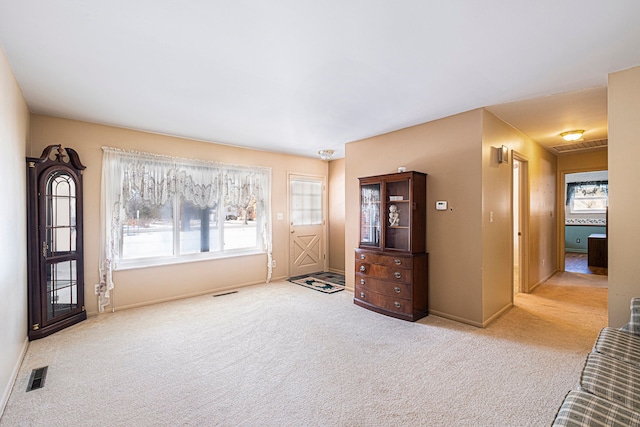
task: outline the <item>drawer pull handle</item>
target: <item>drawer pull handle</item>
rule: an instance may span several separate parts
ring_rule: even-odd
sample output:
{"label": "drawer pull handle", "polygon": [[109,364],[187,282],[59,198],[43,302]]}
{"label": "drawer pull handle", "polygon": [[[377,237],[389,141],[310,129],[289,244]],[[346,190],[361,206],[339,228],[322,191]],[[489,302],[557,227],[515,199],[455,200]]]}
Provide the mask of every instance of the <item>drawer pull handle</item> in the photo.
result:
{"label": "drawer pull handle", "polygon": [[363,264],[363,266],[360,266],[359,270],[362,272],[363,272],[367,269],[366,268]]}
{"label": "drawer pull handle", "polygon": [[398,272],[395,272],[394,274],[395,278],[400,279],[402,276],[402,274]]}
{"label": "drawer pull handle", "polygon": [[394,287],[394,291],[399,294],[401,291],[402,290],[398,287]]}
{"label": "drawer pull handle", "polygon": [[360,259],[364,260],[365,258],[366,260],[366,256],[363,254],[361,254],[360,257]]}
{"label": "drawer pull handle", "polygon": [[402,263],[403,262],[399,259],[395,259],[394,262],[396,265],[401,265]]}
{"label": "drawer pull handle", "polygon": [[396,308],[399,308],[397,309],[401,308],[401,304],[398,302],[394,302]]}
{"label": "drawer pull handle", "polygon": [[365,280],[364,279],[360,279],[360,284],[363,285],[365,284]]}
{"label": "drawer pull handle", "polygon": [[361,298],[364,298],[365,296],[364,292],[361,292],[360,295]]}

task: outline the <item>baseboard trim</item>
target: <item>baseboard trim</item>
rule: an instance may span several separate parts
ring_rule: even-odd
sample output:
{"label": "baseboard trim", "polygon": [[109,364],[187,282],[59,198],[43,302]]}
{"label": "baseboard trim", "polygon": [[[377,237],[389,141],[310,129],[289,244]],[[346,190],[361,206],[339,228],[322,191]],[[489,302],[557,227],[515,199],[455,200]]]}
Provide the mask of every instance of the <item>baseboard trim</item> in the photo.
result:
{"label": "baseboard trim", "polygon": [[12,372],[10,381],[6,385],[2,395],[2,399],[0,401],[0,417],[1,419],[3,415],[11,393],[15,385],[20,368],[26,355],[27,350],[29,345],[28,337],[26,335],[25,337],[20,354],[17,360]]}
{"label": "baseboard trim", "polygon": [[534,290],[541,284],[548,280],[555,274],[560,270],[555,270],[547,276],[539,281],[529,288],[527,293],[531,293]]}
{"label": "baseboard trim", "polygon": [[488,319],[483,322],[483,326],[482,327],[484,328],[501,316],[506,312],[512,308],[514,306],[513,303],[508,303],[508,304],[503,307],[503,308],[493,315]]}
{"label": "baseboard trim", "polygon": [[433,315],[447,319],[466,324],[480,328],[483,328],[483,324],[479,322],[473,321],[469,319],[453,315],[435,310],[429,308],[429,315]]}
{"label": "baseboard trim", "polygon": [[[142,307],[152,305],[195,297],[210,294],[215,294],[227,292],[250,286],[267,283],[264,281],[257,281],[253,282],[249,282],[220,288],[210,289],[203,291],[171,297],[147,301],[139,303],[117,306],[113,309],[107,308],[104,313],[92,312],[87,312],[88,316],[102,315],[102,314]],[[286,276],[272,277],[269,283],[287,279]]]}
{"label": "baseboard trim", "polygon": [[328,271],[335,274],[345,275],[345,274],[344,270],[341,270],[329,268]]}

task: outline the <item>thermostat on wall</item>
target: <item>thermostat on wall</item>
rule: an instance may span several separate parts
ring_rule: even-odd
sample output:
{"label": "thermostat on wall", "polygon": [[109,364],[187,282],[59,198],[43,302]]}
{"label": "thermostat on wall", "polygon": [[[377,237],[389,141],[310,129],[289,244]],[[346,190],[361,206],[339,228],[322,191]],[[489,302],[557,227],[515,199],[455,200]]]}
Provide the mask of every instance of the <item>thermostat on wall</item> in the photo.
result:
{"label": "thermostat on wall", "polygon": [[437,201],[436,204],[436,210],[446,210],[447,208],[447,202],[445,201]]}

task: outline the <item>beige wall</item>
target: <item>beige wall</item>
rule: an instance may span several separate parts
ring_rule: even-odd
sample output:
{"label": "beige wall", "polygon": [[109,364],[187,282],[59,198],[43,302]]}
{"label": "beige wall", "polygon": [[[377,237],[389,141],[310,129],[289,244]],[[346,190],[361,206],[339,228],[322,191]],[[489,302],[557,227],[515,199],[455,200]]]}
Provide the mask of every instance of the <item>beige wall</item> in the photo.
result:
{"label": "beige wall", "polygon": [[482,241],[483,323],[507,309],[512,306],[513,300],[512,269],[513,264],[511,235],[512,231],[511,194],[512,162],[510,158],[507,163],[499,163],[497,156],[499,146],[506,145],[511,153],[522,138],[510,127],[487,111],[482,111],[482,132]]}
{"label": "beige wall", "polygon": [[2,241],[0,248],[0,409],[1,414],[8,398],[23,355],[27,347],[27,286],[26,263],[26,165],[25,160],[29,135],[29,110],[11,69],[4,51],[0,45],[0,150],[4,160],[3,165],[4,175],[7,179],[0,189],[0,234]]}
{"label": "beige wall", "polygon": [[[93,286],[98,280],[100,181],[101,174],[102,146],[108,146],[189,158],[209,160],[242,165],[254,165],[272,167],[273,258],[278,263],[273,272],[273,279],[288,277],[289,239],[287,200],[288,173],[303,173],[327,177],[328,173],[327,162],[316,159],[258,151],[94,124],[33,114],[31,121],[32,148],[30,155],[39,156],[43,148],[51,144],[59,144],[77,150],[83,163],[87,168],[84,172],[85,258],[85,288],[87,313],[92,314],[97,313],[97,302],[93,292]],[[264,282],[267,273],[266,254],[120,271],[114,272],[114,298],[116,309],[131,307],[188,296],[235,288],[240,286]],[[276,212],[284,213],[284,220],[276,220]]]}
{"label": "beige wall", "polygon": [[338,273],[344,274],[345,270],[345,166],[345,158],[333,160],[329,162],[328,198],[329,222],[329,270]]}
{"label": "beige wall", "polygon": [[[346,277],[348,287],[353,290],[354,250],[358,245],[359,198],[358,178],[362,177],[396,172],[399,166],[404,166],[408,169],[427,173],[427,251],[429,255],[429,308],[431,313],[477,325],[482,325],[482,229],[481,224],[482,196],[481,178],[481,127],[482,113],[480,109],[356,142],[346,144],[345,184],[346,188],[346,218],[345,225]],[[450,206],[448,211],[435,211],[436,200],[446,200]]]}
{"label": "beige wall", "polygon": [[558,173],[557,180],[557,206],[559,207],[558,214],[560,217],[558,223],[558,270],[564,271],[565,254],[565,243],[564,210],[566,193],[565,192],[565,174],[589,171],[595,171],[608,170],[608,150],[606,147],[582,152],[564,153],[557,156]]}
{"label": "beige wall", "polygon": [[[556,157],[528,137],[483,109],[482,136],[482,166],[482,224],[483,320],[485,324],[512,304],[513,298],[512,266],[513,260],[511,239],[512,235],[512,178],[513,152],[528,163],[529,207],[528,247],[524,250],[529,274],[527,283],[529,291],[553,274],[557,268],[556,254],[557,250],[556,228],[557,214],[555,197]],[[508,163],[499,164],[497,160],[497,149],[503,145],[507,146],[510,153]]]}
{"label": "beige wall", "polygon": [[631,297],[640,297],[640,264],[638,260],[637,241],[640,234],[640,223],[637,218],[640,207],[640,193],[637,188],[640,181],[640,170],[638,166],[640,157],[640,66],[630,69],[614,73],[609,76],[608,94],[609,146],[608,156],[609,164],[609,214],[608,245],[609,263],[608,267],[609,281],[609,326],[618,327],[629,321],[629,302]]}
{"label": "beige wall", "polygon": [[[498,165],[496,148],[504,144],[529,161],[530,211],[529,286],[533,287],[556,271],[556,258],[555,157],[532,140],[483,109],[480,109],[349,144],[346,148],[346,235],[345,240],[347,285],[353,288],[354,249],[358,244],[358,177],[394,172],[400,166],[427,173],[427,251],[429,255],[429,309],[431,313],[478,326],[484,326],[512,305],[511,192],[511,163]],[[448,201],[448,211],[435,211],[435,201]],[[491,211],[494,219],[490,221]]]}
{"label": "beige wall", "polygon": [[561,173],[572,173],[588,171],[605,170],[608,168],[608,150],[606,147],[582,152],[564,153],[557,156],[558,172]]}

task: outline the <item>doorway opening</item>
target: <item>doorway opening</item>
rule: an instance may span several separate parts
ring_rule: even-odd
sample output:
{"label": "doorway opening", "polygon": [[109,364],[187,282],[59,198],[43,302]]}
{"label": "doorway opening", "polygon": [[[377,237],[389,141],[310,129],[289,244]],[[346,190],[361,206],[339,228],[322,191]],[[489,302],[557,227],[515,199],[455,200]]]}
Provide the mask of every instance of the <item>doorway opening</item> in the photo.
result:
{"label": "doorway opening", "polygon": [[562,227],[564,239],[564,271],[576,273],[606,275],[608,274],[607,232],[608,182],[608,170],[564,174],[564,220]]}
{"label": "doorway opening", "polygon": [[528,250],[528,223],[529,219],[528,175],[528,163],[526,159],[514,152],[513,151],[512,166],[512,235],[513,257],[513,295],[528,292]]}

